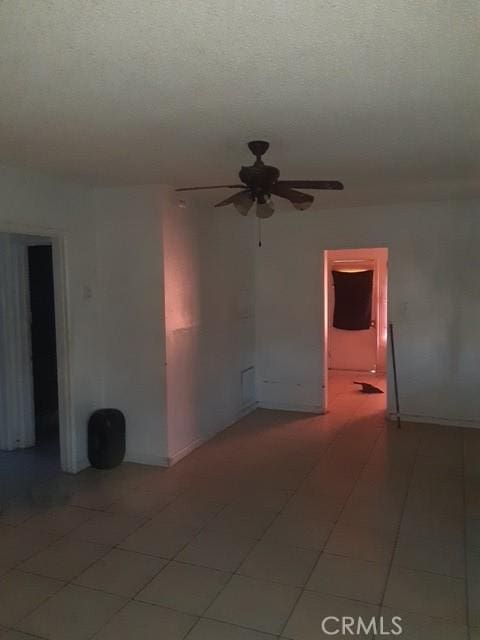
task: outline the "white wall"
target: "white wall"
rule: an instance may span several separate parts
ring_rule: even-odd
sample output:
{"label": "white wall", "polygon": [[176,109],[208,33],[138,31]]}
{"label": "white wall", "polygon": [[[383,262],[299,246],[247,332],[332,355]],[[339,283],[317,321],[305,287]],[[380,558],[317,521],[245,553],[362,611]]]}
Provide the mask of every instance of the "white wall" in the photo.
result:
{"label": "white wall", "polygon": [[161,190],[157,187],[139,188],[99,189],[94,192],[93,198],[97,232],[97,246],[99,277],[100,345],[103,406],[119,408],[125,415],[127,425],[126,460],[149,464],[165,464],[167,457],[165,379],[165,341],[163,263],[161,216]]}
{"label": "white wall", "polygon": [[[67,184],[21,170],[0,169],[0,231],[64,236],[71,377],[70,383],[76,470],[87,465],[86,427],[91,411],[104,406],[119,407],[127,418],[127,460],[163,465],[231,423],[247,408],[242,395],[240,372],[254,364],[253,272],[254,268],[252,222],[226,210],[216,211],[209,206],[184,210],[171,206],[167,189],[159,187],[112,189],[95,189]],[[167,328],[165,324],[165,301],[167,301]],[[164,368],[168,346],[168,369]]]}
{"label": "white wall", "polygon": [[256,254],[257,276],[256,298],[257,396],[262,405],[323,410],[322,390],[324,353],[323,334],[324,309],[323,296],[323,250],[339,248],[386,247],[389,251],[389,316],[395,325],[401,408],[403,414],[430,419],[446,419],[458,424],[480,424],[480,376],[477,346],[480,342],[480,281],[478,277],[480,232],[479,202],[472,200],[454,202],[410,204],[323,211],[313,209],[301,214],[288,210],[278,211],[264,226],[264,243]]}
{"label": "white wall", "polygon": [[232,209],[216,209],[190,198],[186,208],[179,208],[173,194],[165,208],[163,229],[165,282],[167,370],[167,397],[169,456],[171,460],[176,460],[200,443],[236,420],[242,413],[253,408],[242,398],[241,371],[254,365],[253,271],[254,267],[253,240],[253,221],[241,217]]}
{"label": "white wall", "polygon": [[263,226],[263,248],[254,247],[255,221],[191,198],[185,211],[171,202],[170,193],[164,188],[91,189],[65,184],[23,171],[0,169],[0,231],[49,235],[63,234],[65,241],[73,424],[78,468],[86,464],[86,424],[92,410],[109,404],[124,410],[128,420],[127,456],[132,461],[160,463],[176,459],[251,408],[242,395],[241,372],[256,362],[258,399],[266,406],[322,410],[323,354],[323,250],[373,246],[389,248],[389,287],[390,315],[396,326],[401,407],[404,414],[462,422],[480,422],[480,401],[477,345],[480,341],[479,240],[478,201],[428,203],[299,213],[279,209]]}
{"label": "white wall", "polygon": [[70,352],[70,383],[75,459],[74,466],[77,470],[88,465],[86,430],[88,418],[93,410],[107,405],[117,407],[125,412],[127,420],[127,458],[140,462],[163,463],[167,456],[165,409],[165,355],[163,269],[160,188],[141,189],[94,189],[67,184],[28,172],[5,168],[0,170],[0,230],[45,235],[63,235],[65,243],[68,332]]}
{"label": "white wall", "polygon": [[[101,388],[100,359],[98,351],[99,327],[99,317],[97,303],[97,278],[94,216],[91,210],[89,190],[77,186],[65,184],[28,172],[7,168],[0,168],[0,230],[45,235],[64,234],[66,257],[69,333],[71,376],[71,398],[75,445],[77,453],[76,467],[80,468],[86,462],[86,423],[91,411],[101,403]],[[93,293],[91,298],[84,295],[87,289]]]}

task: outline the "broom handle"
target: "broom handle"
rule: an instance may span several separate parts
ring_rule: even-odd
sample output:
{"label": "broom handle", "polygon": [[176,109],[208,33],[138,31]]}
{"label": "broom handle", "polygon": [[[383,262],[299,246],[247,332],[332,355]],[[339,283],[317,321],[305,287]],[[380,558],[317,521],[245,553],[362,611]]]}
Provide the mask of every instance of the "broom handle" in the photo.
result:
{"label": "broom handle", "polygon": [[389,328],[391,348],[392,358],[393,371],[394,375],[394,381],[395,399],[396,407],[397,427],[400,428],[401,427],[400,412],[399,400],[398,385],[397,376],[396,359],[394,338],[394,334],[393,323],[389,323]]}

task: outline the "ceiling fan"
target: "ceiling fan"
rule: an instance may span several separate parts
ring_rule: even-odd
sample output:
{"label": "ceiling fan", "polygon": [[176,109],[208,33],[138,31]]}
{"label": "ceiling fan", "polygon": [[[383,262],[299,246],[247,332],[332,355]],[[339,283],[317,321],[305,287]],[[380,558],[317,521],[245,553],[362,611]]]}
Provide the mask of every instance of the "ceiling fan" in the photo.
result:
{"label": "ceiling fan", "polygon": [[247,143],[256,160],[252,166],[242,166],[238,176],[243,184],[236,184],[180,188],[175,191],[189,191],[193,190],[225,188],[242,190],[218,203],[214,207],[220,207],[233,204],[239,213],[246,216],[255,202],[257,203],[256,214],[258,218],[267,218],[274,214],[274,206],[271,196],[277,196],[289,200],[297,210],[307,210],[312,204],[314,200],[313,196],[297,190],[298,188],[303,189],[343,190],[343,184],[338,181],[298,180],[279,180],[280,174],[279,170],[275,167],[264,164],[262,157],[269,148],[269,142],[257,140]]}

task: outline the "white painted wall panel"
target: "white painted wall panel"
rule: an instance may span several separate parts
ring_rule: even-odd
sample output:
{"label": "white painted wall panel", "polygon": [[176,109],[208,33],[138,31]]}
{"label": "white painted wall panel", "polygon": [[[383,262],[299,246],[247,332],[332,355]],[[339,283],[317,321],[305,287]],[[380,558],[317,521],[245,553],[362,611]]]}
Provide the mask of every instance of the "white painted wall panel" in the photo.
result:
{"label": "white painted wall panel", "polygon": [[272,406],[294,406],[301,402],[313,409],[323,406],[322,388],[324,355],[323,333],[323,250],[328,249],[357,248],[375,246],[389,248],[389,316],[395,324],[401,408],[402,413],[480,425],[480,375],[478,349],[480,342],[480,308],[479,251],[480,236],[479,201],[407,204],[338,210],[313,209],[303,214],[283,209],[264,225],[264,244],[256,253],[257,276],[256,299],[257,371],[257,395],[260,403]]}
{"label": "white painted wall panel", "polygon": [[186,208],[178,208],[174,194],[164,212],[163,240],[164,246],[167,370],[167,393],[169,457],[174,460],[236,420],[245,408],[242,401],[241,372],[254,364],[254,263],[252,222],[227,209],[217,210],[189,198]]}
{"label": "white painted wall panel", "polygon": [[150,464],[165,464],[167,456],[165,388],[165,340],[163,266],[160,188],[148,187],[144,188],[100,189],[94,193],[97,234],[97,248],[99,277],[100,343],[103,406],[118,408],[125,414],[127,425],[127,443],[126,460]]}

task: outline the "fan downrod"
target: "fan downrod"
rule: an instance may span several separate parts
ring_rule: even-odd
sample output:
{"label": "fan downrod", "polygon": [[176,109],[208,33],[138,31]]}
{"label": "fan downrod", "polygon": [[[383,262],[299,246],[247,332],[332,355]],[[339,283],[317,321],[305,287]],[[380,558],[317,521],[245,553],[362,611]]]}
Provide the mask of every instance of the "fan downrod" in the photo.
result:
{"label": "fan downrod", "polygon": [[269,147],[269,142],[259,140],[249,141],[248,146],[251,152],[256,156],[257,160],[261,160],[261,156],[265,154]]}

